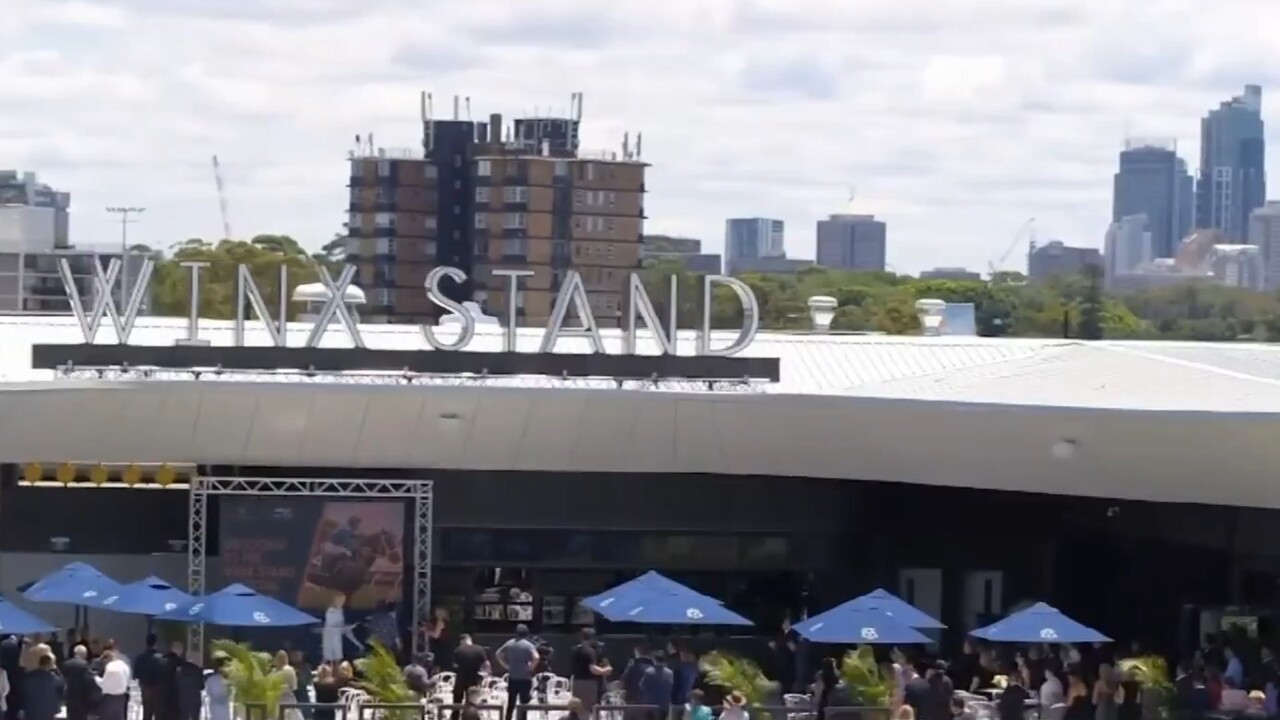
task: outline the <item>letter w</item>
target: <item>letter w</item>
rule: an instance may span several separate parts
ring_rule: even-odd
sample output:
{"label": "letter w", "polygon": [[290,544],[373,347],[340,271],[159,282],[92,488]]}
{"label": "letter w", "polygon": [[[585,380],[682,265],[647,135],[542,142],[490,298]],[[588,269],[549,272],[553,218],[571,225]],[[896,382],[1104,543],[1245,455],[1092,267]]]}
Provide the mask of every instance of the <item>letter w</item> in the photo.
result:
{"label": "letter w", "polygon": [[114,291],[121,272],[121,261],[116,258],[111,259],[105,271],[96,258],[91,258],[94,280],[93,310],[86,314],[82,297],[67,258],[58,258],[58,270],[73,314],[79,322],[86,343],[93,344],[104,315],[109,317],[116,331],[118,344],[127,344],[137,317],[148,292],[155,262],[150,258],[145,258],[133,284],[132,291],[122,316],[116,305]]}

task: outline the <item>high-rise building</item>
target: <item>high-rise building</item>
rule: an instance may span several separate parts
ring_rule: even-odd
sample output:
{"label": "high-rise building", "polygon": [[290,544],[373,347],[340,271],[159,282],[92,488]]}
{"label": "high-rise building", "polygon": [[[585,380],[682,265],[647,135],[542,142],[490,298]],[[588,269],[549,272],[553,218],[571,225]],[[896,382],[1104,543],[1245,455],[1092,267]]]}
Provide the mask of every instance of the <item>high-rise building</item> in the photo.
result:
{"label": "high-rise building", "polygon": [[1261,115],[1261,88],[1257,85],[1247,85],[1242,94],[1222,103],[1202,119],[1200,168],[1196,191],[1196,227],[1220,229],[1229,242],[1241,242],[1246,238],[1250,213],[1265,203],[1266,196],[1264,124]]}
{"label": "high-rise building", "polygon": [[1129,216],[1146,215],[1154,247],[1155,257],[1172,257],[1179,241],[1192,230],[1194,203],[1193,180],[1187,169],[1187,163],[1176,154],[1176,141],[1129,140],[1119,155],[1119,169],[1114,177],[1112,222],[1117,223]]}
{"label": "high-rise building", "polygon": [[886,245],[887,231],[886,224],[870,214],[832,214],[825,220],[817,221],[817,242],[816,259],[818,265],[831,268],[866,271],[884,271],[886,264]]}
{"label": "high-rise building", "polygon": [[1168,255],[1161,255],[1157,253],[1154,234],[1150,229],[1149,218],[1144,214],[1125,216],[1109,226],[1105,240],[1105,281],[1110,288],[1121,276],[1135,272],[1150,263],[1157,257],[1172,257],[1172,252]]}
{"label": "high-rise building", "polygon": [[725,271],[731,274],[741,272],[743,261],[749,261],[761,258],[785,258],[784,222],[780,219],[756,218],[736,218],[726,220],[725,243]]}
{"label": "high-rise building", "polygon": [[348,261],[359,267],[357,283],[368,295],[365,318],[374,322],[430,322],[443,312],[426,298],[423,286],[427,274],[436,266],[457,267],[469,276],[466,284],[443,283],[445,293],[457,301],[475,300],[488,315],[506,318],[510,278],[493,272],[500,269],[529,270],[534,274],[520,278],[516,303],[520,324],[545,323],[569,269],[580,273],[595,317],[602,326],[617,325],[624,309],[629,273],[640,267],[645,165],[639,158],[639,138],[634,149],[624,140],[622,152],[579,153],[580,95],[575,94],[571,118],[519,118],[507,129],[497,113],[484,122],[460,120],[456,101],[453,120],[434,120],[424,104],[424,155],[365,146],[351,156],[351,203],[347,245]]}
{"label": "high-rise building", "polygon": [[69,247],[69,216],[70,194],[58,191],[39,181],[36,173],[11,170],[0,170],[0,243],[8,247],[38,250]]}
{"label": "high-rise building", "polygon": [[1265,290],[1270,291],[1280,290],[1280,201],[1268,201],[1264,206],[1256,209],[1251,213],[1248,237],[1248,244],[1258,247],[1264,264]]}
{"label": "high-rise building", "polygon": [[1054,277],[1066,277],[1079,274],[1089,265],[1104,268],[1102,254],[1095,248],[1069,246],[1060,240],[1053,240],[1041,245],[1032,244],[1028,257],[1028,277],[1034,281],[1044,280]]}

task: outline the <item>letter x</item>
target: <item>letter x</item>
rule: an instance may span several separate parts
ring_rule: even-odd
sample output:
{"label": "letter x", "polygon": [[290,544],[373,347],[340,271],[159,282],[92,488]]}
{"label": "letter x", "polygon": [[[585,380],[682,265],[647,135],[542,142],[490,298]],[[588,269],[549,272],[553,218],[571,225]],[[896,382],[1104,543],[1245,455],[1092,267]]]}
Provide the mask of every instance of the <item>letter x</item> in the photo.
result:
{"label": "letter x", "polygon": [[345,266],[337,282],[332,279],[327,267],[322,265],[317,267],[319,280],[330,294],[329,298],[317,318],[306,343],[307,347],[319,347],[320,342],[336,312],[348,331],[355,347],[362,349],[366,347],[355,320],[345,302],[345,293],[357,273],[355,266],[349,265]]}

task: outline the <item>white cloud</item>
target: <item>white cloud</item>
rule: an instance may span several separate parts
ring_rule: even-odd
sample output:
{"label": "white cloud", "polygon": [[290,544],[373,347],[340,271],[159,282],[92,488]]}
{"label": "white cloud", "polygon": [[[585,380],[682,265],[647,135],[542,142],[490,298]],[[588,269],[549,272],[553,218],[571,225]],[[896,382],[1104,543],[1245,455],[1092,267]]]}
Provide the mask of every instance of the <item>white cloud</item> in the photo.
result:
{"label": "white cloud", "polygon": [[345,153],[355,134],[373,132],[381,145],[411,147],[419,144],[418,92],[433,91],[436,114],[449,114],[452,94],[470,96],[473,114],[563,111],[572,91],[585,91],[585,145],[615,147],[625,131],[643,131],[646,158],[651,163],[650,229],[700,236],[717,249],[725,216],[762,215],[786,219],[791,254],[812,257],[815,220],[843,208],[850,186],[858,187],[859,204],[889,222],[891,264],[910,271],[942,264],[981,267],[1004,252],[1020,222],[1035,215],[1041,235],[1097,246],[1109,217],[1111,175],[1124,134],[1175,136],[1194,167],[1200,114],[1249,82],[1269,83],[1280,52],[1267,34],[1240,30],[1280,24],[1280,6],[1261,0],[1222,0],[1209,12],[1192,0],[1036,0],[657,0],[513,2],[509,0],[257,0],[5,0],[5,22],[0,24],[0,166],[40,171],[47,181],[73,193],[73,237],[80,244],[110,243],[118,228],[101,207],[124,203],[149,207],[134,236],[157,245],[221,231],[209,157],[217,153],[226,170],[233,226],[239,232],[288,232],[314,247],[340,230],[346,199]]}

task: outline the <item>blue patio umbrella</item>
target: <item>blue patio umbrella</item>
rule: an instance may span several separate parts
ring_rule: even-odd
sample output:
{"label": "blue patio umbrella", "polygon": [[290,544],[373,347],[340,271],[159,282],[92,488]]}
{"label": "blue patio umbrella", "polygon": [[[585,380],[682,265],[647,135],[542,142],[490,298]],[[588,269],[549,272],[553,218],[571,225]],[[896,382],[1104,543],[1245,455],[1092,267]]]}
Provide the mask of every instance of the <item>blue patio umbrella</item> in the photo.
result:
{"label": "blue patio umbrella", "polygon": [[1097,631],[1069,618],[1058,610],[1044,603],[1037,603],[1029,608],[1011,614],[995,623],[971,632],[973,636],[993,642],[1018,643],[1066,643],[1111,642],[1110,638]]}
{"label": "blue patio umbrella", "polygon": [[900,622],[910,627],[918,629],[946,629],[945,625],[897,596],[883,589],[877,589],[871,592],[848,601],[845,605],[858,608],[878,608],[887,612]]}
{"label": "blue patio umbrella", "polygon": [[697,593],[670,593],[657,588],[628,594],[627,598],[605,603],[596,611],[608,620],[644,624],[752,626],[750,621],[725,607],[716,599]]}
{"label": "blue patio umbrella", "polygon": [[194,598],[191,602],[159,615],[155,619],[191,623],[200,623],[230,627],[280,627],[318,624],[320,620],[271,597],[265,596],[242,584],[234,584],[206,596]]}
{"label": "blue patio umbrella", "polygon": [[49,574],[30,584],[22,593],[24,598],[33,602],[48,603],[63,603],[97,608],[103,598],[119,593],[121,585],[89,564],[80,562],[73,562]]}
{"label": "blue patio umbrella", "polygon": [[151,576],[142,580],[122,586],[119,592],[101,599],[99,607],[118,612],[153,616],[174,610],[181,606],[189,606],[195,600],[192,596],[176,588],[161,578]]}
{"label": "blue patio umbrella", "polygon": [[4,598],[0,598],[0,635],[22,635],[53,632],[55,628],[35,615],[15,605]]}
{"label": "blue patio umbrella", "polygon": [[654,571],[649,571],[644,574],[599,594],[581,599],[579,604],[607,617],[606,610],[611,606],[617,604],[621,605],[626,604],[637,598],[644,598],[656,592],[665,594],[707,597],[689,588]]}
{"label": "blue patio umbrella", "polygon": [[802,637],[813,642],[831,644],[925,644],[933,642],[931,638],[908,625],[895,615],[877,607],[855,607],[852,601],[793,625],[793,629]]}

